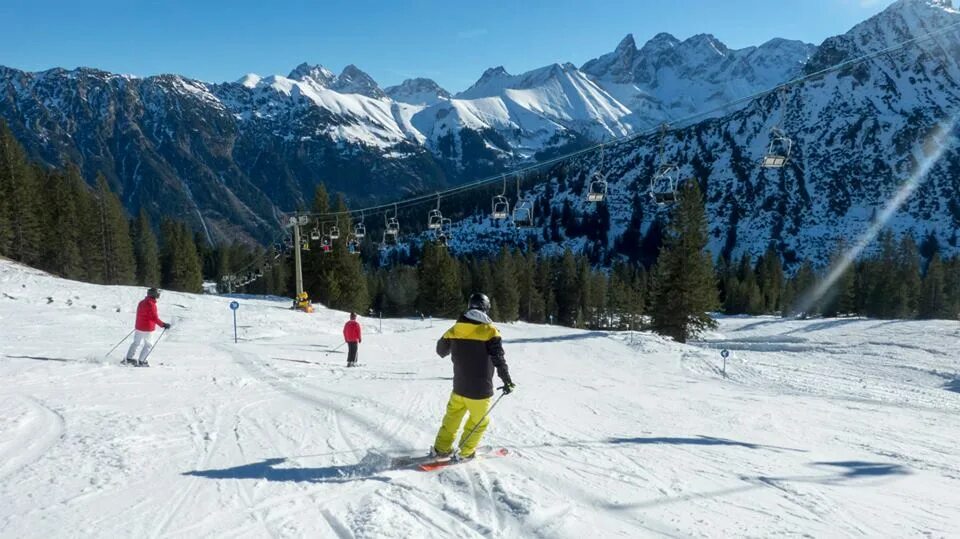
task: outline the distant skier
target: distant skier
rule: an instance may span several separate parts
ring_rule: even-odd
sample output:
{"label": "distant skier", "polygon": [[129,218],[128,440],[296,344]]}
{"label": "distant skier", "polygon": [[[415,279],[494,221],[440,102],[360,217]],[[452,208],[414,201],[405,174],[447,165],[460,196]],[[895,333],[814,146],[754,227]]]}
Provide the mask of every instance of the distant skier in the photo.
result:
{"label": "distant skier", "polygon": [[494,391],[492,380],[495,369],[503,384],[504,394],[509,394],[514,388],[505,359],[501,336],[489,316],[490,302],[486,294],[476,293],[470,296],[467,310],[437,343],[437,354],[442,357],[452,354],[454,373],[453,389],[431,453],[435,456],[446,457],[454,454],[454,443],[465,415],[469,416],[463,429],[469,438],[461,441],[456,457],[462,460],[472,459],[489,422],[488,413]]}
{"label": "distant skier", "polygon": [[[147,297],[140,301],[137,308],[134,337],[133,341],[126,355],[125,364],[143,367],[150,366],[146,360],[152,349],[155,342],[153,337],[155,329],[159,326],[165,329],[169,329],[171,325],[162,321],[158,316],[157,301],[161,294],[155,287],[147,290]],[[142,345],[139,360],[134,359],[137,349]]]}
{"label": "distant skier", "polygon": [[349,321],[345,323],[343,330],[344,339],[347,344],[348,348],[347,367],[355,367],[358,355],[358,346],[362,341],[362,335],[360,323],[356,320],[357,316],[355,312],[351,312]]}

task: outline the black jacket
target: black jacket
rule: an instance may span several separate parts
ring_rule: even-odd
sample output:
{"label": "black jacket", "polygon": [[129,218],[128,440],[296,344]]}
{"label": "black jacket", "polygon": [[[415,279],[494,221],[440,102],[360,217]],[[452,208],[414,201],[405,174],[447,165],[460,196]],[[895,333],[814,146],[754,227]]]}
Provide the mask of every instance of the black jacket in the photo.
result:
{"label": "black jacket", "polygon": [[512,384],[505,358],[500,333],[486,314],[478,310],[470,310],[458,319],[455,325],[446,332],[437,344],[437,352],[442,358],[452,353],[452,360],[454,368],[454,393],[470,399],[483,399],[491,397],[494,393],[492,380],[494,368],[504,384]]}

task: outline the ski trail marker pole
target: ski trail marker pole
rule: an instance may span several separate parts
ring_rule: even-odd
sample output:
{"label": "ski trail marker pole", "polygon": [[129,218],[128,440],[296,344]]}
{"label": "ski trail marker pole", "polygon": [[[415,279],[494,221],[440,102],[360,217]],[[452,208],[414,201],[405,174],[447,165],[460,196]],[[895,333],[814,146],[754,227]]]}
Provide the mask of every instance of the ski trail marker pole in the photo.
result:
{"label": "ski trail marker pole", "polygon": [[135,330],[131,330],[131,332],[129,333],[119,342],[105,355],[105,357],[109,357],[119,346],[133,334]]}
{"label": "ski trail marker pole", "polygon": [[463,445],[476,431],[482,423],[490,414],[500,401],[507,393],[502,393],[494,402],[487,411],[480,419],[476,424],[474,428],[466,436],[462,437],[460,442],[457,448],[457,453],[461,449]]}
{"label": "ski trail marker pole", "polygon": [[237,311],[240,306],[238,302],[234,300],[229,305],[229,306],[233,313],[234,333],[235,341],[236,345],[238,341],[237,330]]}

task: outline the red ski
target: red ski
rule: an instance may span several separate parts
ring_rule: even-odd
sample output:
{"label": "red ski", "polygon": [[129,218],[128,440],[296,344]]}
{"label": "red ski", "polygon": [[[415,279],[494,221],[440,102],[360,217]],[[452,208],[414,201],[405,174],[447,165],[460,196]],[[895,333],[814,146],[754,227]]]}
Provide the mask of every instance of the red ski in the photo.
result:
{"label": "red ski", "polygon": [[477,460],[490,457],[502,457],[508,455],[509,451],[505,448],[498,448],[485,451],[478,451],[474,458],[467,460],[456,460],[447,458],[419,464],[418,467],[421,471],[434,471],[455,465],[468,463]]}

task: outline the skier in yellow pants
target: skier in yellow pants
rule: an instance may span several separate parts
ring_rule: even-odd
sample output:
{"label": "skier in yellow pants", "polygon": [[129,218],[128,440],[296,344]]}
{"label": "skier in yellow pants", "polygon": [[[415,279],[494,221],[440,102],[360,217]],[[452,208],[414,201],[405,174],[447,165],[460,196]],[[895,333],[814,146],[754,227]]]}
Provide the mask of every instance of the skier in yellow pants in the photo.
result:
{"label": "skier in yellow pants", "polygon": [[[502,381],[504,394],[512,392],[514,388],[505,359],[500,333],[489,318],[490,300],[483,294],[472,294],[468,304],[468,309],[437,343],[437,352],[442,358],[451,355],[454,369],[454,387],[447,405],[446,412],[431,452],[432,456],[445,457],[452,456],[464,460],[472,458],[489,423],[489,418],[485,417],[490,407],[491,398],[494,393],[492,380],[494,369]],[[455,451],[454,444],[465,415],[467,418],[465,429],[467,439],[461,439],[459,446]]]}

